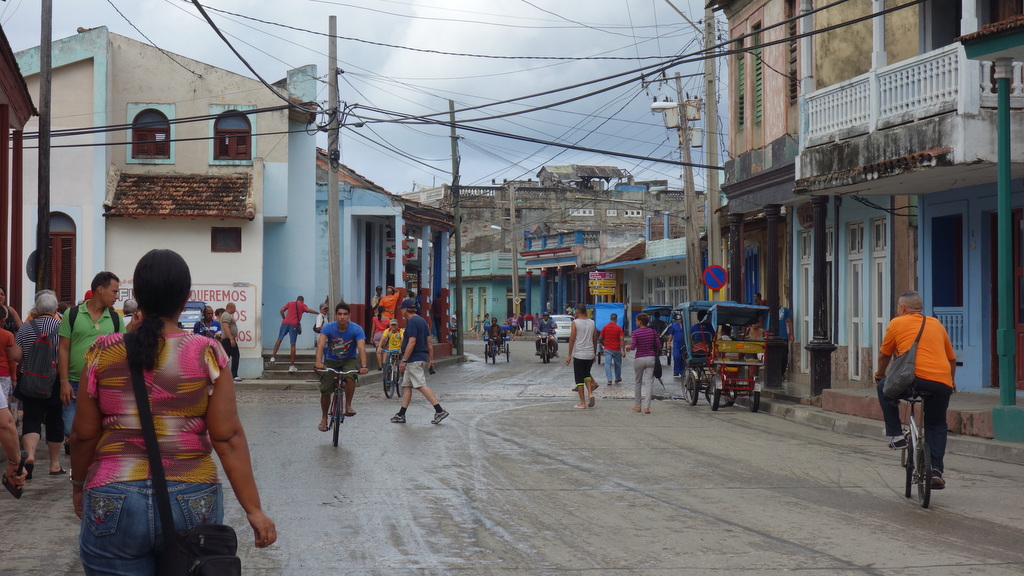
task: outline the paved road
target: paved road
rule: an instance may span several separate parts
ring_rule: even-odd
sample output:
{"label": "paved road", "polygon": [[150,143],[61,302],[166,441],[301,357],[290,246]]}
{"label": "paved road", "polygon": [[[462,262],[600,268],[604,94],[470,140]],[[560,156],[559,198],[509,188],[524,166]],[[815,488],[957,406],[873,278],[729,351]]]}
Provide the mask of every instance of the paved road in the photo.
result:
{"label": "paved road", "polygon": [[[932,509],[925,510],[903,497],[898,457],[878,441],[836,434],[735,407],[712,413],[705,403],[692,408],[681,402],[657,401],[648,417],[631,412],[631,390],[603,386],[596,409],[572,410],[571,369],[560,364],[543,365],[516,342],[511,364],[474,362],[442,368],[430,382],[452,416],[439,426],[430,425],[431,409],[416,396],[404,426],[387,422],[398,406],[369,384],[359,389],[355,417],[345,420],[343,447],[331,447],[328,436],[315,430],[319,412],[312,392],[241,390],[240,408],[253,448],[255,469],[266,509],[278,523],[280,542],[267,551],[242,546],[247,575],[335,573],[346,574],[782,574],[1021,574],[1024,570],[1019,528],[1024,522],[1020,466],[959,456],[947,456],[948,490],[934,493]],[[67,481],[35,479],[21,501],[0,497],[0,574],[81,574],[74,557],[78,522],[71,514]],[[247,536],[240,508],[229,500],[227,520]],[[483,347],[469,343],[471,355]]]}

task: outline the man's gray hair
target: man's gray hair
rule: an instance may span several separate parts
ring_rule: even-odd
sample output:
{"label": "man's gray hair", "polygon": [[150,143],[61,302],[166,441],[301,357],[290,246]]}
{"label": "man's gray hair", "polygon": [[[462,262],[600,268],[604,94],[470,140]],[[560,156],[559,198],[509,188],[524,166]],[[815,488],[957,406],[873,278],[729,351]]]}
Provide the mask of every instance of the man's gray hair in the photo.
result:
{"label": "man's gray hair", "polygon": [[36,311],[38,315],[53,314],[57,311],[58,301],[55,293],[51,290],[41,290],[36,294],[35,305]]}
{"label": "man's gray hair", "polygon": [[915,290],[909,290],[900,294],[898,302],[904,305],[911,312],[921,312],[923,309],[923,301],[920,293]]}
{"label": "man's gray hair", "polygon": [[123,313],[126,315],[131,315],[135,314],[138,308],[138,304],[136,300],[132,299],[129,299],[124,302],[123,307]]}

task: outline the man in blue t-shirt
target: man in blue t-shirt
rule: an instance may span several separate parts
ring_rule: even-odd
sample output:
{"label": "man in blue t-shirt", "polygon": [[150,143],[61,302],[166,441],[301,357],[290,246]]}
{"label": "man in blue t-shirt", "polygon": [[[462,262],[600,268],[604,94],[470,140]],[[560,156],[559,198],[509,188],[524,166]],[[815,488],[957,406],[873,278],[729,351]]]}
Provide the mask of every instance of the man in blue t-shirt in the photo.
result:
{"label": "man in blue t-shirt", "polygon": [[407,409],[411,401],[413,388],[418,389],[436,411],[431,423],[438,424],[449,415],[438,402],[435,395],[426,384],[426,369],[433,369],[433,349],[430,337],[430,329],[425,320],[416,314],[417,306],[415,300],[407,299],[401,304],[400,309],[407,322],[401,348],[401,362],[398,368],[403,375],[402,384],[403,390],[401,407],[398,413],[390,419],[393,423],[405,423]]}
{"label": "man in blue t-shirt", "polygon": [[[318,429],[322,431],[328,431],[328,412],[331,400],[331,395],[335,389],[337,376],[336,372],[324,371],[325,366],[342,372],[357,370],[359,374],[366,374],[368,370],[365,346],[365,335],[362,327],[350,320],[350,306],[342,301],[335,308],[336,321],[328,323],[322,327],[317,342],[316,359],[315,368],[321,370],[319,386],[322,416]],[[348,374],[345,379],[345,416],[353,416],[357,413],[352,408],[352,404],[357,376]]]}
{"label": "man in blue t-shirt", "polygon": [[671,345],[673,372],[673,377],[681,377],[684,369],[685,343],[685,336],[687,328],[683,326],[683,315],[678,313],[666,331],[669,336],[669,340]]}

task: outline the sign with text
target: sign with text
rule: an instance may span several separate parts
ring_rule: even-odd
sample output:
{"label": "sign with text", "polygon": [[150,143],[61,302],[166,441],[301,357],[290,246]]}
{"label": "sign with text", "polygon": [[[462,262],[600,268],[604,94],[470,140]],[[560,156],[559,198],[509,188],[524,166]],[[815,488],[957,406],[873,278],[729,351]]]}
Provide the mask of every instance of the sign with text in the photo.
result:
{"label": "sign with text", "polygon": [[589,280],[589,287],[608,287],[615,288],[615,280]]}
{"label": "sign with text", "polygon": [[615,291],[614,288],[590,288],[591,295],[600,296],[609,296],[614,295]]}
{"label": "sign with text", "polygon": [[[228,302],[233,302],[237,308],[235,316],[238,327],[237,341],[240,349],[252,349],[258,347],[257,324],[259,302],[257,298],[257,287],[248,283],[238,283],[237,285],[193,284],[188,300],[193,301],[201,301],[216,309],[225,307]],[[117,309],[122,309],[125,300],[134,298],[133,286],[129,283],[121,282],[119,289],[118,299],[113,306]],[[193,326],[185,326],[185,330],[191,330]]]}
{"label": "sign with text", "polygon": [[589,272],[589,280],[608,280],[615,281],[615,272]]}

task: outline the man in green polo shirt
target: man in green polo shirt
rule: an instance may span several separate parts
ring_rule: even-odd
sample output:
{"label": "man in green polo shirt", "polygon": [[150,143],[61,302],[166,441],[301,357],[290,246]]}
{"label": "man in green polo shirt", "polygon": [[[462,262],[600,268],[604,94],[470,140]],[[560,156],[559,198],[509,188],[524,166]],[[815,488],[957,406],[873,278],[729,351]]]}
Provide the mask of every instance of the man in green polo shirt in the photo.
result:
{"label": "man in green polo shirt", "polygon": [[75,404],[80,376],[84,367],[84,356],[89,348],[99,336],[125,331],[124,320],[111,308],[118,298],[119,278],[110,271],[102,271],[95,276],[91,284],[91,298],[78,306],[76,313],[72,314],[73,308],[69,308],[65,313],[59,329],[58,354],[58,371],[60,379],[60,395],[63,406],[63,418],[65,438],[69,436],[75,412]]}

